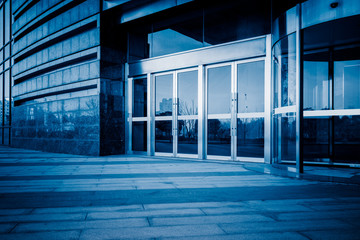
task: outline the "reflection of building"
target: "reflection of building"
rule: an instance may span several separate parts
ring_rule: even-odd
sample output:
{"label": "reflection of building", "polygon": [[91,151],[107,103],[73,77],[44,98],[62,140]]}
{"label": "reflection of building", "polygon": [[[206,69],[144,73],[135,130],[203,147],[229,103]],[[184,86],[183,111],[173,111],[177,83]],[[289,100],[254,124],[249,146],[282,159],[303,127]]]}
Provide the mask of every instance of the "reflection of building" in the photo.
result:
{"label": "reflection of building", "polygon": [[[326,0],[305,0],[203,1],[199,0],[179,1],[99,1],[95,0],[77,1],[41,1],[7,0],[1,6],[4,22],[1,30],[5,36],[0,40],[2,59],[1,85],[5,91],[1,98],[5,110],[1,109],[4,131],[9,131],[8,124],[12,129],[11,145],[55,152],[98,155],[144,152],[150,155],[184,156],[202,158],[220,158],[234,160],[296,165],[301,172],[301,160],[338,164],[360,164],[356,153],[359,146],[360,90],[360,28],[360,1],[348,0],[335,5]],[[13,97],[13,104],[3,101]],[[10,93],[11,79],[14,85]]]}
{"label": "reflection of building", "polygon": [[171,112],[172,108],[172,99],[169,99],[163,98],[161,102],[160,101],[159,106],[160,112]]}

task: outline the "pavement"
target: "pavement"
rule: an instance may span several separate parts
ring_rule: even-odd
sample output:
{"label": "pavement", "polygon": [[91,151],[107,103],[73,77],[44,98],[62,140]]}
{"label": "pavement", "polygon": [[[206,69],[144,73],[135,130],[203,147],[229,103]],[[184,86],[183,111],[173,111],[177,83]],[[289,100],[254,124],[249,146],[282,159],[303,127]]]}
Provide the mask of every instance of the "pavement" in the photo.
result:
{"label": "pavement", "polygon": [[257,166],[234,162],[214,161],[204,161],[154,157],[128,156],[88,157],[63,154],[44,153],[36,151],[11,148],[1,146],[0,151],[0,239],[47,239],[92,239],[267,239],[360,239],[360,188],[359,184],[321,181],[280,176],[253,170]]}

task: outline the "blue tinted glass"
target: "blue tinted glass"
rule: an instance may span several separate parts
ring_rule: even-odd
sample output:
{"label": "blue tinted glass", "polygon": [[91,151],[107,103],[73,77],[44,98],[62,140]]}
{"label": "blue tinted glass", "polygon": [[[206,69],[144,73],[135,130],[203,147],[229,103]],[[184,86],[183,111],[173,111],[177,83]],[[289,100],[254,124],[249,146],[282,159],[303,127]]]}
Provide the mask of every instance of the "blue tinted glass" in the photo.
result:
{"label": "blue tinted glass", "polygon": [[237,66],[238,96],[238,113],[251,112],[264,112],[264,61],[259,61],[257,62],[253,62],[240,64]]}
{"label": "blue tinted glass", "polygon": [[155,108],[156,116],[171,116],[172,114],[172,107],[173,85],[173,75],[171,74],[167,74],[169,75],[156,76],[155,81],[155,104],[156,102]]}
{"label": "blue tinted glass", "polygon": [[237,157],[249,157],[264,158],[264,118],[242,118],[237,120]]}
{"label": "blue tinted glass", "polygon": [[197,154],[198,152],[198,121],[194,119],[190,119],[188,120],[179,120],[178,123],[178,153],[193,154]]}
{"label": "blue tinted glass", "polygon": [[230,124],[230,120],[226,119],[209,119],[208,122],[208,135],[207,154],[210,155],[231,156],[231,147]]}
{"label": "blue tinted glass", "polygon": [[132,125],[132,150],[135,151],[147,151],[147,122],[133,122]]}
{"label": "blue tinted glass", "polygon": [[155,124],[155,152],[159,152],[172,153],[173,151],[172,131],[172,121],[156,121]]}
{"label": "blue tinted glass", "polygon": [[134,88],[134,92],[133,101],[134,99],[133,106],[133,117],[146,117],[147,115],[147,81],[146,77],[141,79],[135,79],[133,83]]}
{"label": "blue tinted glass", "polygon": [[231,100],[231,66],[224,66],[220,67],[209,68],[207,73],[208,75],[208,114],[225,114],[231,112],[230,104]]}
{"label": "blue tinted glass", "polygon": [[329,92],[330,82],[328,79],[328,62],[304,61],[303,66],[304,70],[303,74],[304,84],[304,101],[303,105],[304,110],[325,110],[329,109],[330,105]]}
{"label": "blue tinted glass", "polygon": [[338,61],[334,62],[334,109],[356,109],[360,108],[360,60],[351,60],[349,61]]}
{"label": "blue tinted glass", "polygon": [[198,83],[198,72],[196,71],[190,71],[188,72],[184,72],[178,73],[178,87],[179,109],[179,115],[197,115],[198,113],[198,87],[197,89]]}

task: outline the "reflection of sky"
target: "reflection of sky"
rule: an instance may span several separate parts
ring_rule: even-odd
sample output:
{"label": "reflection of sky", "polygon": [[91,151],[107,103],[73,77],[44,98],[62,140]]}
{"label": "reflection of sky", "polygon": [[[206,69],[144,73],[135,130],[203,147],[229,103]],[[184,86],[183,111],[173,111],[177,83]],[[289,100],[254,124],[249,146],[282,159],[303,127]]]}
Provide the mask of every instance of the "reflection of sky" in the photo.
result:
{"label": "reflection of sky", "polygon": [[153,57],[159,56],[172,53],[184,51],[193,49],[203,47],[203,43],[180,33],[171,29],[166,29],[161,31],[156,32],[148,34],[148,41],[150,45],[150,56]]}
{"label": "reflection of sky", "polygon": [[208,114],[217,114],[230,113],[231,89],[231,66],[225,66],[221,67],[212,68],[208,69]]}
{"label": "reflection of sky", "polygon": [[173,76],[172,74],[168,74],[168,75],[157,76],[155,80],[156,80],[155,87],[156,87],[155,92],[156,90],[156,112],[159,112],[160,108],[160,104],[163,99],[172,99],[172,89],[173,89],[172,85]]}
{"label": "reflection of sky", "polygon": [[195,71],[183,72],[179,73],[178,76],[178,84],[179,90],[178,88],[179,106],[179,115],[190,115],[197,114],[198,99],[197,96],[197,87],[198,73],[195,69]]}
{"label": "reflection of sky", "polygon": [[263,60],[258,62],[254,62],[241,64],[238,65],[238,112],[264,112],[264,64]]}

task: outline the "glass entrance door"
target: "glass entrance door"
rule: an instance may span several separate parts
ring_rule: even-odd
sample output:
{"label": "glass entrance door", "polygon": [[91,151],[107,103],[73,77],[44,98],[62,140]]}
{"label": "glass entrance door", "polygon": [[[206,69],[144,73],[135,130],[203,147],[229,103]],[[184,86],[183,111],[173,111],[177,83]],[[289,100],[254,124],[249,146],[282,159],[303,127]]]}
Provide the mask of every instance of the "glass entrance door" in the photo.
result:
{"label": "glass entrance door", "polygon": [[219,158],[220,155],[226,159],[230,159],[232,155],[232,131],[231,122],[234,105],[232,100],[232,63],[229,64],[225,64],[209,66],[206,68],[207,90],[207,158]]}
{"label": "glass entrance door", "polygon": [[198,74],[197,67],[193,69],[179,70],[161,74],[154,74],[155,98],[155,155],[189,156],[198,157]]}

